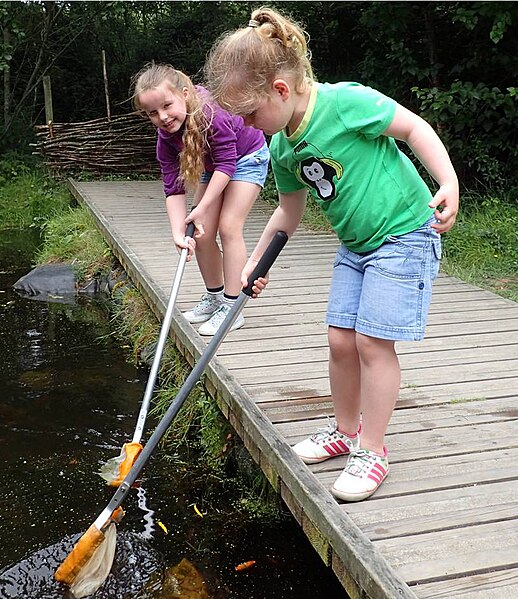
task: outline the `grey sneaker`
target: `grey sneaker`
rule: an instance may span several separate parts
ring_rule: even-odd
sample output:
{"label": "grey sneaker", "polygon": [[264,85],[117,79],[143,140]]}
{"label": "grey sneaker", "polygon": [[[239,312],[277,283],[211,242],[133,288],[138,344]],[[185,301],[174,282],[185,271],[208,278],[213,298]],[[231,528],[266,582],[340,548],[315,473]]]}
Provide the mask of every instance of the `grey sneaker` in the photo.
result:
{"label": "grey sneaker", "polygon": [[200,323],[208,321],[221,305],[222,300],[221,297],[210,293],[206,293],[201,297],[200,301],[192,310],[182,313],[189,323]]}
{"label": "grey sneaker", "polygon": [[[213,336],[219,328],[227,316],[231,309],[231,307],[227,304],[221,304],[219,308],[213,313],[209,320],[202,325],[198,330],[200,335]],[[244,324],[244,319],[241,313],[239,314],[230,329],[232,331],[242,327]]]}

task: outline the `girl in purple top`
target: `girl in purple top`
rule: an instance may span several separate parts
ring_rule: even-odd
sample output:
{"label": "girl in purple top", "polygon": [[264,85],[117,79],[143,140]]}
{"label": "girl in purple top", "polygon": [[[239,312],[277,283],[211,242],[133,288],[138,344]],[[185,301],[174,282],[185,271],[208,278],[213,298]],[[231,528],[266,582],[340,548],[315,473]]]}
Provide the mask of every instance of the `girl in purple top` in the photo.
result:
{"label": "girl in purple top", "polygon": [[[190,323],[203,323],[199,330],[201,335],[214,335],[242,289],[241,273],[247,260],[247,253],[243,235],[244,223],[266,179],[269,159],[269,152],[262,132],[244,125],[242,117],[230,114],[210,99],[209,93],[202,86],[194,86],[189,77],[169,65],[152,63],[143,68],[134,78],[133,106],[145,113],[158,129],[157,157],[161,167],[167,211],[175,244],[178,250],[189,247],[189,260],[194,250],[206,290],[199,303],[184,315]],[[196,229],[194,237],[187,246],[185,240],[186,225],[193,221]],[[186,207],[186,190],[194,190],[194,209],[188,214]],[[232,326],[232,330],[242,327],[245,321],[241,314]],[[221,253],[217,240],[218,232],[222,246]]]}

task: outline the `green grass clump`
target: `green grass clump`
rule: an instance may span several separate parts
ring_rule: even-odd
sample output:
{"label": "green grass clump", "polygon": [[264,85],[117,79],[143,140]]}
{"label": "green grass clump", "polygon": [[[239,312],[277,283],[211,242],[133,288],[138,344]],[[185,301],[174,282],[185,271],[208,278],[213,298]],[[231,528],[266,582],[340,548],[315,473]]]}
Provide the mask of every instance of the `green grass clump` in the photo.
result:
{"label": "green grass clump", "polygon": [[123,347],[131,349],[131,360],[133,364],[138,365],[142,362],[141,355],[143,351],[157,340],[159,333],[159,323],[142,296],[138,290],[131,285],[122,285],[115,287],[112,293],[114,301],[111,308],[112,314],[112,331],[117,338],[124,343]]}
{"label": "green grass clump", "polygon": [[44,242],[42,248],[37,254],[36,260],[40,264],[56,262],[69,262],[74,269],[79,280],[84,281],[100,275],[109,273],[112,262],[111,252],[101,234],[96,227],[91,213],[84,207],[74,209],[68,208],[47,222],[43,227],[43,234]]}
{"label": "green grass clump", "polygon": [[444,255],[441,268],[446,273],[478,286],[482,287],[518,302],[518,205],[509,198],[500,198],[492,196],[475,196],[471,195],[463,199],[455,226],[443,237],[444,245]]}
{"label": "green grass clump", "polygon": [[0,229],[23,229],[40,226],[70,206],[72,200],[72,196],[64,184],[49,177],[44,168],[35,161],[28,161],[27,157],[21,158],[12,153],[0,160]]}

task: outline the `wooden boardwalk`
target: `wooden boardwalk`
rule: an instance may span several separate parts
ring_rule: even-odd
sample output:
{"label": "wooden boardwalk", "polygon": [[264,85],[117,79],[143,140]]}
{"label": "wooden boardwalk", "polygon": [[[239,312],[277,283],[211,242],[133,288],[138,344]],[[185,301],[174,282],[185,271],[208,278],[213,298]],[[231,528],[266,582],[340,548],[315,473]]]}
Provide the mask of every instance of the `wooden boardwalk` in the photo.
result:
{"label": "wooden boardwalk", "polygon": [[[392,472],[376,494],[365,502],[350,504],[336,502],[328,490],[344,464],[342,457],[307,468],[288,447],[323,425],[332,413],[327,374],[327,344],[324,317],[332,261],[338,243],[333,235],[311,233],[300,229],[290,240],[272,269],[270,284],[259,299],[250,301],[244,309],[245,327],[228,335],[207,371],[206,385],[250,452],[288,506],[321,557],[332,568],[352,598],[517,599],[518,593],[518,304],[443,275],[436,281],[426,340],[419,343],[398,343],[403,376],[400,397],[387,436]],[[178,257],[173,248],[159,182],[70,182],[77,199],[89,206],[114,252],[158,315],[164,312]],[[177,345],[191,362],[204,350],[205,342],[177,311],[172,329]],[[187,264],[178,304],[180,311],[189,308],[204,291],[195,262]],[[251,251],[272,209],[258,201],[246,225],[246,241]]]}

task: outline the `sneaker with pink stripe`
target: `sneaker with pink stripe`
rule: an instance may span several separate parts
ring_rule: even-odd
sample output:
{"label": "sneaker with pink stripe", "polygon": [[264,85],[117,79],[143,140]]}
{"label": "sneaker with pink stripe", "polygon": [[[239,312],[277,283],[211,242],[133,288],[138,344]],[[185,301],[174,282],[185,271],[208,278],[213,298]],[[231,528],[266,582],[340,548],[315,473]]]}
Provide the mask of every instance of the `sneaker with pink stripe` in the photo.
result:
{"label": "sneaker with pink stripe", "polygon": [[310,437],[294,445],[293,449],[298,456],[307,464],[318,463],[331,458],[343,455],[347,455],[353,450],[359,446],[359,435],[361,427],[355,435],[349,435],[338,431],[336,422],[330,421],[327,427],[318,431]]}
{"label": "sneaker with pink stripe", "polygon": [[334,496],[346,501],[360,501],[369,497],[377,490],[386,477],[389,471],[389,466],[387,452],[384,448],[384,454],[380,455],[372,451],[365,449],[357,449],[352,451],[347,464],[342,473],[335,482],[331,490]]}

